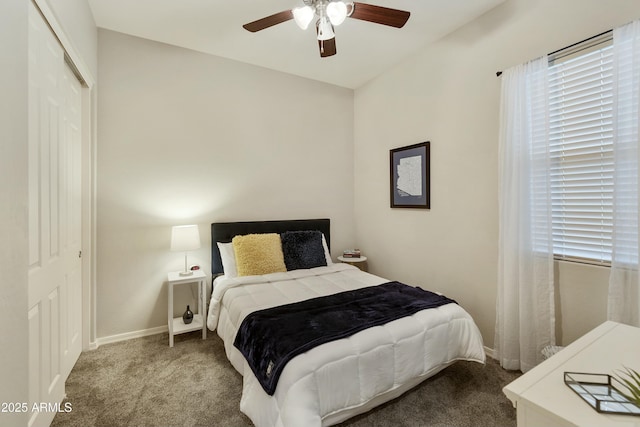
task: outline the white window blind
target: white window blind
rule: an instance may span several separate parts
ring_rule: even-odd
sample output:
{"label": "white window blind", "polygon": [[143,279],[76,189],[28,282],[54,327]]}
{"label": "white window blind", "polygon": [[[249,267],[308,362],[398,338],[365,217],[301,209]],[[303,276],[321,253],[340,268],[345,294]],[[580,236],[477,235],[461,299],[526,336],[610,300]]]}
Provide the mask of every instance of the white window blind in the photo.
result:
{"label": "white window blind", "polygon": [[612,196],[614,163],[612,146],[613,140],[612,116],[612,45],[610,36],[590,45],[587,49],[550,62],[549,89],[551,181],[553,237],[554,254],[556,258],[605,264],[611,262],[611,252],[613,204]]}

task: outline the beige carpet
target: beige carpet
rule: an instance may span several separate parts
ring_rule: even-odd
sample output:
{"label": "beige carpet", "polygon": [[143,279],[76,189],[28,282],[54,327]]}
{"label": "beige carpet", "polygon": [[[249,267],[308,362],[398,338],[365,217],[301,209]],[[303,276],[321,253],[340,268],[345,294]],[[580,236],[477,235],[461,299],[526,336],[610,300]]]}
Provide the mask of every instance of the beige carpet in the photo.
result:
{"label": "beige carpet", "polygon": [[[222,342],[214,332],[205,341],[198,332],[177,335],[174,348],[169,348],[167,333],[108,345],[81,355],[67,382],[67,401],[72,404],[72,412],[56,414],[52,426],[251,426],[250,420],[239,411],[242,378],[226,359]],[[494,360],[489,360],[486,366],[470,362],[459,362],[396,399],[374,410],[345,422],[344,426],[516,426],[515,411],[501,391],[502,387],[517,377],[519,373],[504,371]]]}

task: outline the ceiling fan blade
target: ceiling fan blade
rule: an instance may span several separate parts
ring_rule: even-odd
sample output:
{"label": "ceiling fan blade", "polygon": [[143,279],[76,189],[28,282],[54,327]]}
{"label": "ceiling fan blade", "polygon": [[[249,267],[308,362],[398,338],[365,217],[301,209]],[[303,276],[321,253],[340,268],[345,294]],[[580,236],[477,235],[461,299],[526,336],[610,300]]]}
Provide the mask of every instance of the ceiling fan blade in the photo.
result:
{"label": "ceiling fan blade", "polygon": [[336,54],[337,53],[336,48],[336,41],[334,36],[333,38],[324,41],[318,40],[318,43],[320,51],[320,56],[324,58],[325,57],[332,56]]}
{"label": "ceiling fan blade", "polygon": [[380,24],[398,28],[402,28],[409,18],[410,12],[357,2],[354,2],[354,8],[353,13],[349,16],[352,18]]}
{"label": "ceiling fan blade", "polygon": [[243,25],[243,28],[251,32],[256,32],[270,27],[289,20],[293,19],[293,14],[291,10],[287,10],[266,17]]}

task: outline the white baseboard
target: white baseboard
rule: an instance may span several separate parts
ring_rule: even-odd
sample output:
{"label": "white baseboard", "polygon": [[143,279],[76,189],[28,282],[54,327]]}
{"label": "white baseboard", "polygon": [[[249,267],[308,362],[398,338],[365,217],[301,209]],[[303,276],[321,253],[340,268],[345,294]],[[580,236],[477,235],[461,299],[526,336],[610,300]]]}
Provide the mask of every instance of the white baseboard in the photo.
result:
{"label": "white baseboard", "polygon": [[101,345],[119,342],[142,337],[168,332],[168,325],[157,327],[141,330],[135,331],[103,337],[97,339],[95,344],[95,348],[91,349],[97,349]]}
{"label": "white baseboard", "polygon": [[488,346],[484,346],[485,353],[487,356],[493,358],[491,359],[496,359],[495,354],[495,350],[487,347]]}

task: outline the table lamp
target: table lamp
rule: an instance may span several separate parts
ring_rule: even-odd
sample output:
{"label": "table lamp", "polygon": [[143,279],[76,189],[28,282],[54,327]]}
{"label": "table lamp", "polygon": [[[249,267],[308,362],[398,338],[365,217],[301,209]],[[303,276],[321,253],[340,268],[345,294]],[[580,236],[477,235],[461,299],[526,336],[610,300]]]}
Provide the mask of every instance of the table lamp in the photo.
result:
{"label": "table lamp", "polygon": [[194,273],[188,269],[187,258],[187,251],[201,248],[198,225],[184,225],[182,226],[172,226],[171,249],[173,251],[185,251],[185,258],[184,271],[180,272],[180,276],[188,276]]}

